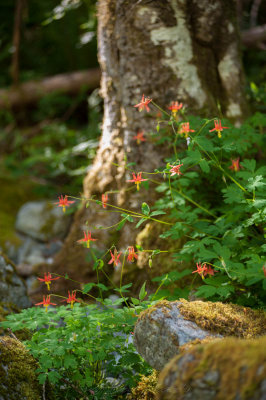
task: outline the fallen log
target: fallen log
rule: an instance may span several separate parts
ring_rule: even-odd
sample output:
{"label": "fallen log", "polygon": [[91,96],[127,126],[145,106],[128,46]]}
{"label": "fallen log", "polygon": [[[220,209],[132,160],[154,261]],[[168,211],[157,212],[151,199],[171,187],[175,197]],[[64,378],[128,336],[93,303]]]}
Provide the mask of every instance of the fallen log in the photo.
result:
{"label": "fallen log", "polygon": [[44,96],[52,92],[69,93],[76,93],[83,87],[91,89],[97,88],[99,86],[101,73],[99,68],[96,68],[88,70],[56,75],[52,77],[49,77],[39,81],[29,81],[16,86],[13,86],[7,89],[0,89],[0,108],[11,108],[23,105],[32,104]]}

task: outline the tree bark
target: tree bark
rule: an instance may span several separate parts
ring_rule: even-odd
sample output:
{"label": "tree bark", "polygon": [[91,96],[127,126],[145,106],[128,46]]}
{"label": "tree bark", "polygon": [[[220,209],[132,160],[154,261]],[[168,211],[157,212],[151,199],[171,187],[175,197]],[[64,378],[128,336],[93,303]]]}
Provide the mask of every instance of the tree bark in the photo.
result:
{"label": "tree bark", "polygon": [[[146,0],[98,0],[98,36],[99,60],[102,71],[101,92],[104,102],[104,116],[101,139],[96,159],[84,182],[84,196],[89,199],[93,194],[100,200],[100,195],[107,191],[114,192],[109,195],[109,203],[136,211],[140,211],[142,201],[152,202],[152,194],[145,191],[128,191],[126,180],[131,179],[131,175],[126,168],[126,163],[135,162],[134,170],[151,172],[162,164],[169,149],[155,146],[150,139],[138,146],[133,138],[139,130],[154,132],[156,123],[151,116],[157,114],[154,108],[151,113],[139,112],[132,106],[139,102],[143,93],[151,98],[164,109],[173,101],[181,101],[193,113],[214,117],[220,108],[225,116],[237,122],[241,121],[247,110],[243,88],[243,73],[240,56],[235,2],[220,0],[209,1],[181,0],[150,1]],[[90,208],[83,207],[76,215],[69,235],[53,266],[55,271],[73,273],[81,279],[87,279],[92,276],[85,259],[86,250],[77,246],[76,241],[81,238],[83,229],[91,230],[100,225],[108,226],[118,222],[120,214],[110,212],[110,208],[106,212],[101,207],[90,204]],[[118,250],[125,250],[128,245],[134,245],[137,233],[134,224],[126,224],[121,233],[109,235],[109,231],[98,229],[93,232],[99,250],[104,252],[114,242]],[[135,285],[149,275],[146,268],[141,274],[135,275]],[[130,265],[132,271],[137,267]]]}
{"label": "tree bark", "polygon": [[100,70],[97,68],[87,71],[78,71],[65,74],[61,74],[46,78],[40,81],[31,81],[6,89],[0,89],[0,108],[10,108],[34,103],[47,94],[57,91],[63,93],[75,93],[79,91],[82,86],[94,89],[99,86],[100,78]]}

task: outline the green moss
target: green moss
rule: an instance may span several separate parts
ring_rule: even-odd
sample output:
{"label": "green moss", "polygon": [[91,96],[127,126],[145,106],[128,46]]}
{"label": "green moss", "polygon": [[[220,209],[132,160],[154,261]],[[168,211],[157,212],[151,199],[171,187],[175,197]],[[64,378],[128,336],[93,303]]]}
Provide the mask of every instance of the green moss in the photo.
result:
{"label": "green moss", "polygon": [[158,381],[158,377],[159,373],[155,370],[154,370],[151,375],[147,376],[143,375],[142,376],[136,387],[132,389],[130,394],[128,395],[127,396],[127,400],[154,400],[156,395],[156,386]]}
{"label": "green moss", "polygon": [[32,400],[42,399],[42,387],[38,382],[34,371],[38,367],[37,363],[29,353],[21,342],[6,336],[1,338],[0,339],[0,352],[1,356],[0,367],[0,379],[1,383],[0,392],[0,397],[7,398],[11,400],[23,399]]}
{"label": "green moss", "polygon": [[[20,341],[7,336],[0,337],[0,398],[11,400],[43,400],[43,386],[39,384],[35,370],[39,367],[37,362],[31,355],[26,348]],[[45,385],[45,400],[55,400],[52,387],[49,383]]]}
{"label": "green moss", "polygon": [[253,310],[250,308],[232,304],[224,304],[220,302],[214,302],[197,301],[189,302],[181,298],[181,303],[179,307],[180,312],[185,318],[195,322],[202,328],[210,331],[219,333],[227,336],[231,335],[243,338],[254,338],[266,334],[266,313],[262,310]]}

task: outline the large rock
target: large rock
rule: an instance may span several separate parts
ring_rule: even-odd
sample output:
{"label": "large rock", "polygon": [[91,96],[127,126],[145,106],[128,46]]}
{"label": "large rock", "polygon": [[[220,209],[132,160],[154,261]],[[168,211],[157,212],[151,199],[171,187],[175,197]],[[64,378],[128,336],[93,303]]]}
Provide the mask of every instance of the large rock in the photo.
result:
{"label": "large rock", "polygon": [[161,370],[171,359],[175,355],[179,353],[179,347],[190,341],[197,339],[203,339],[209,336],[213,336],[210,331],[204,330],[198,327],[196,323],[185,319],[181,314],[179,308],[180,302],[175,302],[161,301],[154,306],[142,312],[135,326],[134,335],[134,344],[137,350],[147,363],[157,370]]}
{"label": "large rock", "polygon": [[135,326],[134,335],[134,344],[137,350],[147,363],[157,370],[161,370],[171,359],[175,355],[179,353],[180,347],[195,340],[201,340],[232,335],[244,338],[256,337],[265,334],[266,324],[265,313],[238,306],[238,305],[197,301],[191,302],[181,299],[181,301],[170,302],[163,300],[141,313]]}
{"label": "large rock", "polygon": [[38,364],[26,349],[24,345],[19,341],[9,337],[5,336],[0,338],[0,400],[34,400],[51,399],[51,393],[43,393],[43,386],[39,384],[35,371],[38,367]]}
{"label": "large rock", "polygon": [[20,232],[40,241],[48,241],[54,238],[58,238],[62,239],[66,236],[70,222],[70,217],[66,215],[62,212],[62,209],[47,201],[37,201],[33,202],[27,202],[19,210],[16,221],[16,229]]}
{"label": "large rock", "polygon": [[156,400],[225,400],[266,400],[266,336],[257,339],[247,340],[230,337],[231,338],[219,339],[213,340],[211,343],[194,346],[175,357],[170,361],[160,373],[156,393]]}
{"label": "large rock", "polygon": [[12,263],[0,252],[0,302],[10,303],[14,304],[20,308],[26,308],[31,306],[31,303],[28,297],[25,284],[21,278],[19,278]]}

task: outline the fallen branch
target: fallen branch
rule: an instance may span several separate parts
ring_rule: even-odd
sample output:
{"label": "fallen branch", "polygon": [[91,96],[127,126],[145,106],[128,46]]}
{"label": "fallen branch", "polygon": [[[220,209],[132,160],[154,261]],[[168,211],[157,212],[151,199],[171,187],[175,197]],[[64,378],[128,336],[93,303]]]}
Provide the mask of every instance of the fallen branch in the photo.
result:
{"label": "fallen branch", "polygon": [[22,84],[5,89],[0,89],[0,108],[10,108],[22,105],[31,104],[48,94],[57,91],[61,93],[77,93],[82,87],[86,87],[89,89],[93,89],[98,87],[100,82],[100,68],[96,68],[85,71],[79,71],[65,74],[61,74],[46,78],[40,81],[29,81]]}
{"label": "fallen branch", "polygon": [[258,26],[242,32],[241,37],[242,35],[242,41],[245,46],[250,47],[260,47],[259,45],[264,43],[262,42],[266,40],[266,24],[264,25]]}

